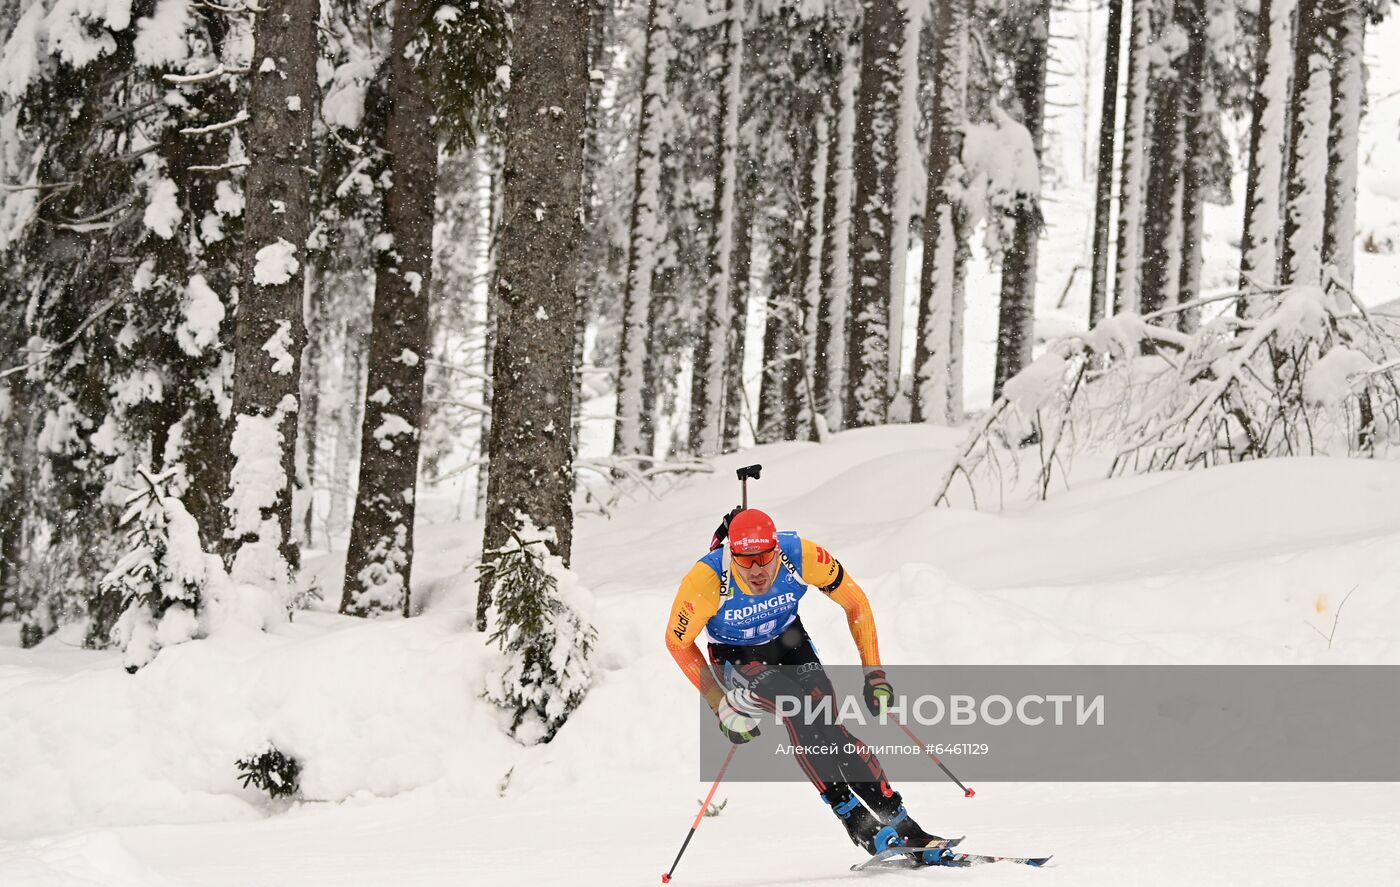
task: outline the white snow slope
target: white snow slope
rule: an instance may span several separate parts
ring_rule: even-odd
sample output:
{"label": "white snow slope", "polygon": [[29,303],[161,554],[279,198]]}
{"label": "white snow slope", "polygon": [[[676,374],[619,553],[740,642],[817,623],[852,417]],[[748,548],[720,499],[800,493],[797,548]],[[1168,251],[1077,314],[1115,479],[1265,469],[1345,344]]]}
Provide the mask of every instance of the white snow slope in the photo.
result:
{"label": "white snow slope", "polygon": [[[420,532],[415,593],[428,609],[416,619],[367,622],[314,611],[272,633],[225,636],[166,649],[137,675],[123,673],[117,654],[84,652],[60,636],[29,652],[17,648],[11,625],[0,639],[0,885],[229,885],[611,885],[656,883],[680,846],[707,785],[698,782],[696,697],[664,649],[663,634],[676,581],[703,552],[717,517],[738,498],[732,469],[751,460],[766,466],[752,496],[781,523],[829,546],[870,593],[887,663],[1400,663],[1400,464],[1303,458],[1121,480],[1082,479],[1047,503],[1014,503],[1001,515],[928,508],[932,485],[950,459],[956,432],[901,426],[844,433],[825,445],[781,444],[726,458],[663,500],[634,502],[612,521],[587,517],[577,529],[575,568],[597,597],[598,683],[553,744],[524,749],[503,736],[497,712],[477,697],[494,653],[470,627],[479,524],[442,524]],[[1067,886],[1400,884],[1400,807],[1393,784],[984,784],[970,801],[949,784],[900,785],[914,814],[930,831],[965,835],[972,851],[1056,855],[1046,870],[1007,866],[885,874],[894,883]],[[846,869],[862,857],[807,784],[722,785],[723,815],[704,820],[676,874],[676,885],[789,885],[864,881]],[[303,759],[304,801],[274,806],[238,784],[233,761],[267,739]],[[828,662],[856,661],[840,608],[809,595],[803,616]],[[335,558],[309,565],[331,599],[339,586]]]}

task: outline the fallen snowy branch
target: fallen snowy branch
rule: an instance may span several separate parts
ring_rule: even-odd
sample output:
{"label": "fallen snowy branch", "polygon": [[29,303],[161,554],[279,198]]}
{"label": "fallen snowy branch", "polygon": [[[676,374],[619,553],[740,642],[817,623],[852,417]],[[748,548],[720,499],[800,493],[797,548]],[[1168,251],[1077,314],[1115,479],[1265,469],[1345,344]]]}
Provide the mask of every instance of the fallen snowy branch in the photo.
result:
{"label": "fallen snowy branch", "polygon": [[[935,504],[950,504],[949,489],[957,476],[967,479],[976,508],[982,478],[1003,489],[1008,475],[1014,480],[1030,444],[1038,444],[1035,496],[1046,498],[1056,465],[1063,476],[1076,450],[1098,451],[1111,459],[1110,474],[1208,466],[1243,459],[1335,452],[1369,455],[1400,440],[1400,387],[1393,375],[1400,366],[1400,336],[1374,321],[1348,289],[1312,287],[1251,289],[1213,295],[1142,316],[1122,313],[1105,319],[1088,333],[1058,338],[1029,366],[1007,382],[1001,398],[977,422],[935,491]],[[1216,311],[1190,333],[1162,323],[1208,305]],[[1338,314],[1336,291],[1344,292],[1357,313]],[[1246,317],[1240,306],[1257,299]]]}

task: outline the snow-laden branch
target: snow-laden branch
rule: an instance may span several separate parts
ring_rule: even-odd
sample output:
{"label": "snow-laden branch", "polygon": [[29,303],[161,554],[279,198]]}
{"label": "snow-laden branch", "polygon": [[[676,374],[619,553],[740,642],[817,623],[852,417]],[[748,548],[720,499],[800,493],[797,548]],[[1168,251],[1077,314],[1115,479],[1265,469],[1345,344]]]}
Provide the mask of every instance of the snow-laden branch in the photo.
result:
{"label": "snow-laden branch", "polygon": [[[1058,338],[1027,368],[1007,382],[1002,395],[971,430],[935,493],[935,504],[950,504],[950,488],[959,475],[967,480],[977,506],[979,484],[986,480],[1003,489],[1006,477],[1019,478],[1018,465],[1028,452],[1037,452],[1035,496],[1046,497],[1056,467],[1064,474],[1076,451],[1093,451],[1111,461],[1110,473],[1206,466],[1244,459],[1331,452],[1368,455],[1400,441],[1400,387],[1393,374],[1400,366],[1400,338],[1366,315],[1355,295],[1345,290],[1358,311],[1340,316],[1333,292],[1315,286],[1251,289],[1214,295],[1143,316],[1124,313],[1108,317],[1088,333]],[[1148,320],[1173,322],[1176,315],[1207,304],[1219,311],[1189,334]],[[1237,310],[1245,300],[1257,300],[1248,312]]]}
{"label": "snow-laden branch", "polygon": [[213,173],[243,168],[250,165],[250,161],[246,160],[235,160],[223,164],[211,165],[193,165],[186,168],[189,172],[208,172]]}
{"label": "snow-laden branch", "polygon": [[[226,76],[240,76],[247,73],[247,68],[230,67],[220,64],[210,71],[192,74],[165,74],[162,79],[169,83],[180,85],[187,85],[200,83]],[[208,4],[210,8],[217,8]]]}
{"label": "snow-laden branch", "polygon": [[701,459],[686,459],[665,460],[639,454],[575,460],[574,467],[576,471],[594,476],[594,483],[586,483],[580,476],[578,488],[593,507],[582,509],[608,516],[619,502],[640,490],[653,500],[659,500],[666,491],[659,488],[658,483],[664,480],[675,480],[694,474],[713,474],[714,468],[709,462]]}
{"label": "snow-laden branch", "polygon": [[247,111],[241,111],[234,118],[205,126],[181,128],[180,133],[184,135],[199,135],[211,133],[238,126],[248,121],[249,117]]}
{"label": "snow-laden branch", "polygon": [[124,300],[114,296],[101,303],[96,310],[83,321],[74,332],[62,341],[37,351],[38,356],[25,363],[0,371],[0,379],[28,371],[42,365],[67,346],[71,344],[84,334],[95,322],[107,314],[113,308]]}

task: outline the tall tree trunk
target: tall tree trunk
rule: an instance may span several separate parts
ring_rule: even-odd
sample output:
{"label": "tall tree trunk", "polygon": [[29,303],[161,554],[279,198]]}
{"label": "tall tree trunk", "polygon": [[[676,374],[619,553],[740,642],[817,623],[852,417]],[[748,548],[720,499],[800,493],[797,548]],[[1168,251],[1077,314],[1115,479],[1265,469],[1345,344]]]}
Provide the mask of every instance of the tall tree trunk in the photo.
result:
{"label": "tall tree trunk", "polygon": [[[1178,0],[1178,20],[1187,33],[1187,49],[1181,65],[1181,111],[1184,134],[1184,164],[1181,175],[1181,236],[1178,301],[1184,303],[1200,298],[1203,257],[1205,184],[1208,173],[1207,149],[1215,108],[1214,66],[1208,62],[1209,42],[1206,0]],[[1198,311],[1194,309],[1177,314],[1177,325],[1184,331],[1194,330],[1198,321]],[[1233,15],[1235,11],[1215,2],[1212,13]]]}
{"label": "tall tree trunk", "polygon": [[[1039,239],[1042,223],[1039,197],[1037,193],[1017,195],[1013,213],[1015,229],[1011,248],[1006,252],[1002,270],[998,338],[993,396],[1000,396],[1004,383],[1030,362],[1033,342]],[[1029,132],[1039,165],[1044,128],[1045,93],[1050,15],[1050,0],[1033,0],[1024,11],[1023,34],[1015,59],[1014,86],[1021,122]]]}
{"label": "tall tree trunk", "polygon": [[0,379],[0,443],[3,447],[4,461],[0,466],[0,496],[8,504],[0,513],[0,620],[19,617],[19,593],[25,521],[29,508],[28,484],[30,473],[28,462],[34,458],[33,433],[39,411],[30,408],[23,395],[23,384],[17,375],[7,379]]}
{"label": "tall tree trunk", "polygon": [[[25,514],[22,508],[9,508],[0,518],[0,622],[7,617],[14,618],[18,616],[18,593]],[[22,481],[16,481],[5,491],[7,500],[13,503],[23,503],[26,492]]]}
{"label": "tall tree trunk", "polygon": [[662,114],[666,100],[666,73],[668,66],[670,21],[669,0],[649,0],[642,68],[641,104],[629,238],[629,256],[622,311],[614,453],[618,455],[650,454],[649,443],[654,439],[653,414],[645,408],[647,380],[646,365],[651,337],[652,285],[657,259],[657,250],[665,235],[660,217]]}
{"label": "tall tree trunk", "polygon": [[825,220],[826,183],[830,177],[828,171],[830,156],[830,107],[817,97],[813,120],[814,144],[804,200],[805,210],[803,232],[805,237],[801,279],[802,333],[801,390],[798,396],[798,432],[814,441],[821,439],[820,428],[826,421],[817,398],[816,369],[825,361],[819,349],[819,322],[821,310],[823,246],[826,240],[823,224]]}
{"label": "tall tree trunk", "polygon": [[1144,164],[1146,156],[1149,43],[1151,37],[1153,0],[1133,0],[1129,28],[1129,50],[1124,119],[1123,153],[1120,168],[1119,204],[1114,282],[1114,313],[1141,311],[1139,281],[1141,254],[1141,233],[1145,192]]}
{"label": "tall tree trunk", "polygon": [[759,444],[797,439],[797,399],[800,389],[801,363],[801,322],[797,303],[800,284],[798,255],[804,243],[785,225],[772,225],[768,235],[769,272],[767,284],[768,295],[763,344],[763,363],[757,414]]}
{"label": "tall tree trunk", "polygon": [[[566,0],[523,0],[514,7],[513,52],[505,121],[504,203],[494,357],[489,483],[483,545],[484,558],[491,558],[524,519],[555,533],[550,549],[567,564],[571,555],[573,471],[569,429],[577,262],[582,236],[580,217],[587,78],[586,51],[588,25],[586,4]],[[477,599],[477,628],[484,631],[492,593],[484,581]]]}
{"label": "tall tree trunk", "polygon": [[[1282,220],[1280,202],[1286,165],[1289,130],[1289,90],[1294,16],[1297,0],[1260,0],[1255,56],[1256,62],[1249,141],[1248,168],[1241,252],[1241,289],[1274,286],[1279,278],[1278,261]],[[1246,300],[1241,305],[1246,315],[1257,310],[1257,300]]]}
{"label": "tall tree trunk", "polygon": [[392,29],[387,75],[388,112],[385,141],[392,186],[383,197],[383,231],[393,238],[389,248],[376,250],[376,283],[361,441],[359,477],[340,607],[343,614],[372,617],[384,613],[409,614],[417,474],[420,447],[425,359],[429,352],[428,329],[437,175],[437,144],[433,104],[428,87],[409,50],[430,7],[426,0],[399,0]]}
{"label": "tall tree trunk", "polygon": [[[722,65],[718,76],[717,147],[715,160],[707,290],[702,327],[694,346],[689,429],[689,450],[694,454],[714,454],[730,437],[725,384],[731,385],[729,397],[732,404],[732,385],[742,385],[742,332],[737,339],[737,353],[725,354],[726,346],[735,347],[730,316],[738,317],[731,292],[734,279],[735,202],[744,38],[744,0],[726,0]],[[747,270],[748,256],[742,252],[737,262]],[[748,238],[746,229],[738,236]]]}
{"label": "tall tree trunk", "polygon": [[329,481],[330,499],[325,529],[328,548],[331,543],[330,536],[347,529],[350,515],[351,472],[355,457],[359,449],[359,435],[365,390],[362,384],[365,367],[365,346],[360,331],[346,325],[347,351],[342,369],[345,385],[339,402],[332,412],[332,419],[336,427],[335,445]]}
{"label": "tall tree trunk", "polygon": [[1090,292],[1089,327],[1096,325],[1106,315],[1110,253],[1111,202],[1114,165],[1120,49],[1124,0],[1109,0],[1109,14],[1106,38],[1106,49],[1097,166]]}
{"label": "tall tree trunk", "polygon": [[1281,282],[1286,285],[1321,285],[1323,278],[1322,252],[1328,169],[1328,138],[1330,107],[1329,44],[1326,25],[1325,0],[1300,0],[1294,46],[1289,156],[1281,266]]}
{"label": "tall tree trunk", "polygon": [[[919,56],[924,17],[920,3],[902,3],[904,32],[900,41],[897,73],[899,85],[895,138],[894,171],[890,207],[890,225],[888,370],[887,391],[891,410],[904,414],[908,407],[901,395],[905,330],[911,324],[906,315],[908,260],[912,238],[911,225],[914,207],[914,191],[925,183],[918,180],[924,170],[916,146],[916,120],[919,116]],[[891,412],[887,418],[892,421],[902,417]]]}
{"label": "tall tree trunk", "polygon": [[235,581],[289,590],[300,556],[291,538],[295,438],[297,425],[300,355],[305,339],[303,308],[305,245],[310,227],[310,183],[307,171],[313,160],[311,129],[319,99],[316,71],[319,4],[314,0],[267,0],[255,18],[247,137],[250,163],[245,186],[245,240],[236,332],[232,401],[233,428],[226,558]]}
{"label": "tall tree trunk", "polygon": [[898,158],[902,80],[900,72],[906,21],[897,0],[863,0],[861,72],[856,114],[854,168],[856,187],[852,237],[854,244],[846,391],[845,424],[850,428],[884,423],[888,418],[893,244],[892,213]]}
{"label": "tall tree trunk", "polygon": [[1338,0],[1332,10],[1333,37],[1332,98],[1328,145],[1329,155],[1323,253],[1323,262],[1335,269],[1336,280],[1347,289],[1352,288],[1355,268],[1356,196],[1359,133],[1364,85],[1364,43],[1366,24],[1366,4],[1361,0]]}
{"label": "tall tree trunk", "polygon": [[948,0],[935,6],[933,36],[935,67],[939,74],[931,111],[923,258],[919,305],[919,323],[911,420],[951,425],[962,419],[962,324],[966,243],[961,202],[963,128],[966,122],[969,0]]}
{"label": "tall tree trunk", "polygon": [[[589,84],[587,99],[582,193],[585,232],[594,232],[599,224],[597,206],[600,198],[597,187],[597,173],[606,161],[600,155],[600,135],[602,126],[601,99],[605,78],[602,68],[608,28],[613,6],[611,0],[588,0],[589,14],[588,66]],[[597,273],[580,274],[575,328],[573,396],[571,418],[571,440],[573,449],[578,450],[582,419],[584,371],[588,356],[585,351],[588,322],[595,298]]]}
{"label": "tall tree trunk", "polygon": [[[481,402],[488,405],[493,402],[491,383],[493,372],[499,296],[500,245],[503,210],[503,151],[497,146],[490,150],[479,152],[478,173],[483,182],[483,198],[485,205],[487,240],[485,248],[486,284],[483,325],[484,336],[481,367],[483,378]],[[474,516],[480,518],[485,516],[490,467],[489,462],[491,414],[488,410],[481,415],[478,443],[478,462]]]}
{"label": "tall tree trunk", "polygon": [[821,305],[818,312],[817,359],[814,381],[819,408],[823,410],[829,429],[836,430],[843,425],[848,328],[848,308],[851,284],[851,252],[850,239],[852,216],[853,162],[856,88],[859,81],[859,42],[851,38],[842,50],[839,84],[834,93],[830,119],[828,172],[824,205]]}
{"label": "tall tree trunk", "polygon": [[756,183],[753,175],[746,175],[743,188],[737,198],[736,218],[732,261],[733,269],[730,293],[729,326],[727,341],[728,354],[726,375],[723,381],[724,419],[723,449],[727,452],[737,451],[747,410],[744,371],[749,303]]}
{"label": "tall tree trunk", "polygon": [[[1149,87],[1152,93],[1147,192],[1147,205],[1150,209],[1144,221],[1140,311],[1145,314],[1176,304],[1180,278],[1182,174],[1185,157],[1185,133],[1181,112],[1181,51],[1169,39],[1157,39]],[[1167,18],[1179,23],[1181,7],[1186,0],[1173,0],[1162,9],[1163,23],[1160,31],[1164,36],[1172,30]]]}
{"label": "tall tree trunk", "polygon": [[[806,218],[808,158],[810,154],[809,140],[799,136],[796,126],[785,134],[792,153],[782,173],[789,179],[776,186],[775,211],[770,209],[771,220],[765,231],[768,261],[766,313],[763,346],[763,365],[758,402],[758,442],[765,443],[798,439],[798,402],[802,369],[802,330],[801,304],[803,276],[803,257],[807,243],[803,229]],[[795,120],[807,120],[807,115],[799,111],[794,116]],[[805,96],[795,100],[799,103],[805,102]]]}
{"label": "tall tree trunk", "polygon": [[671,380],[666,374],[672,362],[666,348],[658,346],[666,332],[665,327],[675,316],[676,265],[672,261],[665,264],[657,263],[654,270],[645,328],[645,340],[648,344],[643,362],[643,383],[641,387],[641,408],[643,433],[639,453],[650,458],[656,457],[658,451],[657,422],[659,411],[669,392]]}
{"label": "tall tree trunk", "polygon": [[317,448],[320,434],[321,378],[324,359],[324,328],[327,321],[325,276],[321,270],[321,262],[311,261],[308,270],[304,314],[308,328],[307,340],[302,354],[300,432],[298,445],[300,456],[300,485],[303,491],[301,542],[308,547],[315,547],[314,531],[316,496]]}

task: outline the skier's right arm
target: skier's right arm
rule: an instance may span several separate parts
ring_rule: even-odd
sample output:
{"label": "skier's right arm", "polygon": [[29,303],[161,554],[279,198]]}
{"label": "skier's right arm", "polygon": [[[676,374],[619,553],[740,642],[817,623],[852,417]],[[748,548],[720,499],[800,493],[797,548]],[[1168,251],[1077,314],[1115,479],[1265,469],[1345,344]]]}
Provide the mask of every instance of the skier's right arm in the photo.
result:
{"label": "skier's right arm", "polygon": [[677,592],[671,609],[666,636],[667,648],[687,678],[705,697],[712,709],[716,709],[725,696],[723,690],[716,681],[696,642],[703,625],[719,610],[721,587],[719,577],[712,569],[702,563],[696,563],[683,580]]}

